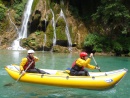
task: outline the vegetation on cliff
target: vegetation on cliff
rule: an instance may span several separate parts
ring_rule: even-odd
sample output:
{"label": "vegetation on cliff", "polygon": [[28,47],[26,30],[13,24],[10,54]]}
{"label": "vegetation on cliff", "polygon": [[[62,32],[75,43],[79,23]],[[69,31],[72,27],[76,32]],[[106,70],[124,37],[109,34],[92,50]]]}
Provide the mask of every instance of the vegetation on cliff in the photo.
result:
{"label": "vegetation on cliff", "polygon": [[[130,6],[129,8],[130,1],[128,0],[108,0],[110,1],[98,0],[99,1],[93,0],[89,1],[87,0],[83,1],[75,0],[34,0],[32,8],[32,15],[31,15],[29,23],[28,38],[21,40],[21,45],[24,47],[28,48],[32,48],[36,50],[42,50],[43,48],[43,43],[45,43],[43,40],[44,34],[47,34],[46,49],[49,50],[52,48],[53,42],[53,34],[54,30],[52,24],[52,17],[53,17],[50,11],[48,10],[52,9],[54,11],[55,19],[56,20],[60,14],[60,10],[62,9],[66,17],[67,23],[68,21],[69,27],[70,35],[72,39],[72,46],[82,49],[88,52],[111,52],[117,54],[115,55],[127,54],[125,55],[130,55],[130,14]],[[8,41],[9,37],[5,37],[4,35],[7,31],[12,32],[9,28],[10,26],[9,19],[3,17],[6,17],[8,12],[13,12],[14,14],[10,17],[14,18],[13,22],[14,22],[16,26],[20,27],[23,13],[27,0],[0,0],[0,37],[2,38],[0,41],[0,46],[6,45],[10,45],[9,43],[12,43],[13,40],[9,40]],[[67,43],[67,39],[65,33],[65,23],[66,22],[61,19],[59,19],[56,24],[57,43],[62,46],[68,46],[64,43]],[[57,52],[58,51],[57,46],[54,48]],[[17,31],[14,31],[14,29],[12,34],[13,34]],[[4,42],[6,38],[7,43]]]}
{"label": "vegetation on cliff", "polygon": [[[111,52],[109,51],[116,53],[116,55],[127,54],[130,52],[130,43],[129,45],[130,39],[130,16],[129,9],[123,3],[123,1],[119,0],[113,0],[107,1],[101,0],[101,4],[102,5],[98,6],[96,13],[92,14],[92,18],[94,22],[97,25],[94,31],[93,29],[90,35],[86,38],[84,46],[85,44],[85,46],[90,48],[97,52]],[[94,33],[95,31],[96,33],[96,34]]]}

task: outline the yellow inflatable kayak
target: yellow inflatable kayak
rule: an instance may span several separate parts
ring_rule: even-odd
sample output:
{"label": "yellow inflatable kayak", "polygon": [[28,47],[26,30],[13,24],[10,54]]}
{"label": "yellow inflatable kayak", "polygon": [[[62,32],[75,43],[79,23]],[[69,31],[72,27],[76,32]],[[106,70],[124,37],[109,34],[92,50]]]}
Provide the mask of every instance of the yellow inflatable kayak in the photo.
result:
{"label": "yellow inflatable kayak", "polygon": [[90,76],[71,76],[64,70],[58,70],[44,69],[40,69],[45,71],[51,74],[47,74],[31,73],[26,73],[19,79],[20,75],[19,66],[15,65],[7,65],[5,68],[5,69],[12,78],[16,80],[18,79],[20,80],[18,81],[33,83],[48,85],[57,86],[67,87],[78,88],[91,89],[95,90],[106,89],[113,87],[124,77],[127,72],[127,69],[122,69],[106,72],[90,72]]}

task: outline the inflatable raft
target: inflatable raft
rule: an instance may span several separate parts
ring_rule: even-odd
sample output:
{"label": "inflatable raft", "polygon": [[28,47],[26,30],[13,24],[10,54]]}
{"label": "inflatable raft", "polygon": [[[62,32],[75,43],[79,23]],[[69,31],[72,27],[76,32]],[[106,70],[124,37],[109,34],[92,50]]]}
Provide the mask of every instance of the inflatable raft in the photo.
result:
{"label": "inflatable raft", "polygon": [[113,87],[124,77],[127,72],[127,69],[122,69],[106,72],[90,72],[90,76],[71,76],[64,70],[60,70],[44,69],[40,69],[45,71],[51,74],[47,74],[31,73],[26,73],[19,79],[20,75],[19,66],[15,65],[7,65],[5,68],[5,69],[12,78],[16,80],[18,79],[20,80],[18,81],[33,83],[41,84],[46,85],[58,86],[65,87],[80,88],[89,89],[98,90],[107,89]]}

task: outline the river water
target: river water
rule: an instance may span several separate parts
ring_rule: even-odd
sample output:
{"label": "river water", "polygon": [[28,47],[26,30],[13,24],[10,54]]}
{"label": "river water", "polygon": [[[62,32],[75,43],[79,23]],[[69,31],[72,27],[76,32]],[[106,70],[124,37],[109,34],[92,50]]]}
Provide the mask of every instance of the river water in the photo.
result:
{"label": "river water", "polygon": [[[25,57],[26,57],[26,51],[20,51],[4,50],[0,50],[0,98],[129,98],[130,96],[130,92],[129,94],[130,88],[130,80],[129,75],[130,77],[130,72],[128,71],[126,75],[114,88],[107,90],[99,91],[82,89],[74,88],[59,87],[43,85],[27,83],[22,82],[18,82],[16,83],[15,82],[7,73],[4,68],[6,65],[11,64],[19,64],[22,58]],[[77,58],[78,58],[78,54],[69,53],[71,54],[57,53],[46,52],[40,51],[42,52],[36,52],[35,55],[40,58],[39,62],[36,63],[36,67],[39,68],[58,69],[63,70],[71,66],[72,62]],[[130,69],[130,57],[124,57],[104,56],[95,56],[95,59],[101,69],[101,71],[108,71],[115,70],[119,69],[124,68]],[[7,84],[10,83],[15,83],[13,86],[5,86],[3,85]],[[91,64],[95,64],[93,60],[92,59]],[[93,70],[88,70],[91,71]]]}

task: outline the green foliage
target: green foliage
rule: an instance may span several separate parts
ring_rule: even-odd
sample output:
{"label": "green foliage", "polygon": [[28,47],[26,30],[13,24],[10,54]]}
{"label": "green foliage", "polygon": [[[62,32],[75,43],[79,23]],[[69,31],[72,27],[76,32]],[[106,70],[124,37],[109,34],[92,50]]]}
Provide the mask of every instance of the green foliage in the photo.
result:
{"label": "green foliage", "polygon": [[15,16],[15,20],[17,21],[21,21],[19,20],[23,14],[23,12],[25,8],[25,6],[27,2],[27,0],[23,0],[23,1],[19,3],[20,2],[16,2],[16,3],[13,7],[16,12]]}
{"label": "green foliage", "polygon": [[40,35],[42,33],[38,31],[35,32],[36,35]]}
{"label": "green foliage", "polygon": [[22,2],[22,1],[26,1],[24,0],[14,0],[14,4],[18,4]]}
{"label": "green foliage", "polygon": [[88,34],[85,40],[84,45],[87,46],[93,46],[97,43],[96,40],[97,36],[92,34]]}
{"label": "green foliage", "polygon": [[[121,2],[121,0],[108,0],[110,1],[101,0],[101,4],[102,3],[98,8],[96,13],[92,15],[93,20],[97,22],[98,24],[102,25],[103,29],[106,29],[104,30],[105,32],[107,28],[108,29],[110,29],[110,30],[109,34],[111,35],[112,33],[116,33],[116,32],[120,33],[124,32],[122,33],[127,33],[129,31],[128,27],[129,29],[130,21],[130,15],[129,11]],[[119,28],[120,30],[120,31],[118,30]],[[112,31],[114,30],[115,32]]]}
{"label": "green foliage", "polygon": [[106,36],[103,36],[99,34],[95,33],[91,33],[93,34],[88,34],[84,42],[84,47],[87,47],[93,50],[93,51],[100,52],[112,52],[112,51],[117,54],[120,55],[124,53],[124,54],[128,54],[130,51],[130,43],[129,45],[130,41],[130,37],[121,36],[116,39],[112,38],[114,39],[110,39]]}
{"label": "green foliage", "polygon": [[0,4],[0,21],[4,19],[6,15],[5,16],[6,8],[4,5]]}
{"label": "green foliage", "polygon": [[120,52],[121,53],[123,49],[122,45],[118,42],[114,42],[113,44],[113,48],[115,52]]}
{"label": "green foliage", "polygon": [[55,3],[53,2],[51,3],[50,4],[50,8],[53,9],[55,5]]}
{"label": "green foliage", "polygon": [[63,26],[61,27],[65,28],[66,24],[63,18],[59,18],[56,24],[56,26]]}
{"label": "green foliage", "polygon": [[63,18],[59,18],[59,19],[56,24],[56,29],[57,39],[60,40],[66,40],[65,28],[66,26],[65,22]]}
{"label": "green foliage", "polygon": [[15,9],[17,15],[21,16],[23,13],[24,5],[22,4],[18,4],[20,5],[14,6],[14,10]]}
{"label": "green foliage", "polygon": [[65,32],[65,28],[63,28],[60,26],[56,28],[57,39],[60,40],[66,40],[67,39],[66,36]]}
{"label": "green foliage", "polygon": [[88,34],[84,42],[84,46],[87,47],[93,48],[94,51],[100,52],[104,51],[101,49],[103,49],[103,45],[102,44],[103,38],[99,36],[99,35],[95,33],[96,34]]}
{"label": "green foliage", "polygon": [[39,0],[35,0],[33,1],[32,10],[34,10]]}
{"label": "green foliage", "polygon": [[46,35],[47,33],[47,39],[48,39],[52,40],[53,38],[53,30],[54,32],[53,27],[50,23],[47,28]]}
{"label": "green foliage", "polygon": [[[121,0],[108,0],[110,1],[101,0],[101,5],[97,8],[97,12],[96,13],[92,15],[92,19],[98,24],[96,27],[95,31],[92,32],[99,31],[103,31],[101,32],[100,33],[100,41],[95,38],[93,34],[91,35],[93,36],[91,40],[85,40],[85,43],[88,41],[89,44],[84,44],[86,45],[85,46],[91,45],[93,50],[97,51],[112,51],[119,55],[122,53],[129,53],[130,46],[129,44],[130,42],[128,36],[123,36],[125,35],[129,35],[130,29],[129,30],[130,24],[130,14],[128,8],[126,8],[125,4],[124,6]],[[103,35],[101,39],[101,34]],[[87,39],[88,39],[89,36],[87,36]],[[96,43],[94,42],[96,39]]]}
{"label": "green foliage", "polygon": [[122,36],[118,38],[117,41],[118,42],[120,43],[123,49],[122,48],[122,53],[126,53],[130,52],[130,37],[126,37]]}
{"label": "green foliage", "polygon": [[5,16],[6,18],[6,12],[7,8],[2,4],[0,4],[0,36],[2,34],[5,29],[6,31],[6,25],[8,24],[8,20],[7,22]]}
{"label": "green foliage", "polygon": [[74,13],[72,14],[76,17],[79,17],[78,9],[76,7],[72,6],[70,6],[70,11]]}

